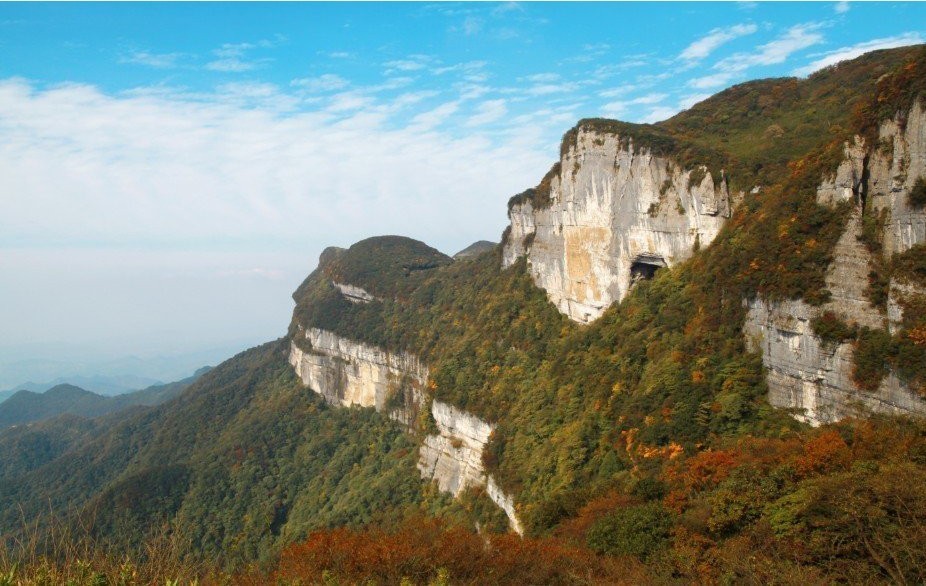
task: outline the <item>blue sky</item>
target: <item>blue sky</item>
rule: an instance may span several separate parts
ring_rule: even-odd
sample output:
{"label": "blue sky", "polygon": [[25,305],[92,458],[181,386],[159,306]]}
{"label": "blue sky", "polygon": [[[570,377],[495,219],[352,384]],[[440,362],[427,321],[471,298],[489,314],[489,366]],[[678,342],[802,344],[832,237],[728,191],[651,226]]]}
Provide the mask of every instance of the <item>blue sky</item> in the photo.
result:
{"label": "blue sky", "polygon": [[3,384],[3,359],[27,360],[53,347],[89,355],[180,353],[233,342],[244,346],[283,334],[291,308],[289,295],[327,245],[347,245],[368,235],[395,233],[419,238],[450,254],[477,239],[497,239],[504,226],[507,197],[536,183],[555,159],[560,135],[582,117],[603,116],[638,122],[662,120],[727,86],[750,79],[808,73],[871,49],[919,43],[926,37],[926,3],[667,3],[137,4],[0,4],[0,270],[0,388]]}

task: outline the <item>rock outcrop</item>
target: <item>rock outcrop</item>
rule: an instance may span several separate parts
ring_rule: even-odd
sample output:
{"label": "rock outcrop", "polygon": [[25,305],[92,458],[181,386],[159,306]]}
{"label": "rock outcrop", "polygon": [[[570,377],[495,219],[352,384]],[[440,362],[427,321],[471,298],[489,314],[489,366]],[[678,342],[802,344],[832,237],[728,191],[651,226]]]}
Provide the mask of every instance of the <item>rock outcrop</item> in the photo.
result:
{"label": "rock outcrop", "polygon": [[340,283],[336,282],[332,282],[332,285],[339,290],[344,298],[353,303],[368,303],[376,299],[374,296],[362,288],[353,285]]}
{"label": "rock outcrop", "polygon": [[[346,339],[331,332],[315,328],[297,328],[297,339],[291,342],[289,362],[303,383],[333,405],[372,407],[407,427],[411,431],[417,429],[420,411],[427,405],[425,389],[428,379],[428,369],[413,355],[406,353],[391,353],[374,346]],[[486,493],[508,516],[511,528],[520,534],[523,530],[516,515],[513,497],[505,494],[485,471],[482,462],[482,452],[495,427],[473,415],[441,401],[432,400],[430,411],[439,433],[425,436],[419,454],[418,466],[423,478],[435,480],[440,490],[457,496],[469,487],[486,487]]]}
{"label": "rock outcrop", "polygon": [[908,196],[918,178],[926,177],[926,111],[922,102],[917,101],[909,112],[897,116],[894,120],[883,123],[880,128],[878,145],[873,145],[868,166],[869,173],[867,198],[874,213],[880,214],[883,209],[886,216],[884,228],[884,252],[887,257],[907,250],[916,244],[926,242],[926,208],[911,206]]}
{"label": "rock outcrop", "polygon": [[871,148],[859,138],[845,148],[845,158],[832,178],[824,179],[817,191],[817,203],[834,206],[846,201],[854,204],[843,234],[836,244],[826,280],[832,299],[822,307],[813,307],[801,301],[769,303],[761,299],[749,301],[744,333],[751,349],[760,352],[766,369],[770,404],[798,410],[797,418],[815,425],[869,412],[914,414],[926,417],[926,402],[893,374],[887,376],[874,393],[857,388],[852,378],[854,365],[852,343],[826,343],[813,333],[811,321],[824,312],[831,312],[848,324],[897,333],[902,319],[902,298],[926,293],[909,284],[890,282],[886,313],[871,305],[867,292],[869,271],[877,260],[862,242],[862,214],[871,214],[883,221],[881,238],[885,260],[926,240],[926,210],[910,206],[908,195],[917,179],[926,176],[926,113],[917,102],[909,113],[881,125],[879,144]]}
{"label": "rock outcrop", "polygon": [[814,425],[836,421],[847,416],[862,416],[869,412],[926,415],[926,403],[892,374],[884,379],[876,392],[869,392],[858,389],[852,379],[853,363],[851,343],[829,344],[817,337],[812,330],[811,321],[817,309],[801,301],[788,301],[777,303],[755,300],[750,303],[744,331],[749,349],[761,353],[766,368],[770,402],[773,406],[796,410],[795,418]]}
{"label": "rock outcrop", "polygon": [[635,279],[648,277],[660,267],[670,267],[690,257],[693,251],[712,242],[730,213],[730,200],[727,185],[720,170],[697,169],[686,172],[670,159],[654,155],[644,146],[635,146],[632,140],[579,124],[573,144],[566,144],[560,162],[534,192],[542,192],[542,203],[531,197],[514,198],[509,207],[510,226],[504,243],[503,266],[510,266],[519,258],[526,255],[532,277],[562,313],[579,322],[589,322],[599,317],[608,306],[626,296]]}

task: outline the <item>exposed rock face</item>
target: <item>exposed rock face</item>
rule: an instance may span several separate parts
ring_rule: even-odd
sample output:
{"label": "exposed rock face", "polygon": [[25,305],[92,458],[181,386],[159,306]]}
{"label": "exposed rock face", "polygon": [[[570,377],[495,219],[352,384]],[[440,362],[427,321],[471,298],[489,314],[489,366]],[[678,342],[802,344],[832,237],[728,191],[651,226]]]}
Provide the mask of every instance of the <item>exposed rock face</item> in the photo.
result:
{"label": "exposed rock face", "polygon": [[[304,342],[291,342],[290,363],[303,383],[334,405],[372,407],[413,430],[417,425],[419,412],[425,404],[425,388],[428,378],[428,369],[413,355],[406,353],[390,353],[374,346],[345,339],[325,330],[311,328],[299,331],[304,337]],[[433,400],[430,411],[440,433],[426,436],[420,449],[418,466],[423,478],[433,479],[441,490],[457,496],[467,488],[485,486],[488,496],[506,512],[513,530],[523,532],[515,512],[514,499],[505,494],[485,472],[482,462],[482,451],[495,427],[473,415],[442,402]]]}
{"label": "exposed rock face", "polygon": [[495,427],[478,418],[443,402],[433,400],[431,411],[440,433],[426,436],[420,452],[419,467],[424,477],[434,478],[442,491],[450,492],[456,496],[469,487],[484,486],[489,497],[505,511],[513,530],[520,534],[523,530],[515,514],[513,498],[504,494],[491,476],[486,475],[481,460],[483,450]]}
{"label": "exposed rock face", "polygon": [[853,364],[852,343],[826,344],[813,334],[811,320],[824,311],[831,311],[848,323],[875,329],[887,329],[892,333],[898,331],[902,318],[901,298],[925,293],[910,284],[891,282],[886,315],[871,305],[866,293],[872,255],[860,240],[863,211],[884,218],[882,240],[886,258],[926,240],[926,210],[911,208],[907,195],[918,177],[926,176],[926,113],[917,102],[906,117],[906,127],[902,131],[899,118],[881,125],[879,146],[868,149],[860,139],[846,145],[845,156],[834,177],[824,180],[817,191],[818,203],[833,205],[850,200],[856,205],[834,250],[826,281],[833,298],[824,307],[815,308],[799,300],[770,304],[760,299],[750,302],[744,333],[751,348],[761,353],[768,372],[769,402],[776,406],[804,410],[797,417],[812,424],[831,422],[850,415],[863,415],[866,411],[926,415],[926,402],[891,373],[874,393],[858,389],[852,379]]}
{"label": "exposed rock face", "polygon": [[850,201],[859,196],[860,189],[864,174],[867,151],[864,142],[858,136],[852,143],[845,143],[845,158],[839,166],[835,175],[831,178],[825,179],[817,189],[817,201],[822,205],[835,205],[844,201]]}
{"label": "exposed rock face", "polygon": [[[725,180],[716,181],[709,170],[683,171],[671,160],[651,155],[646,148],[639,148],[618,136],[580,127],[575,140],[562,157],[559,170],[549,181],[549,205],[540,209],[529,200],[514,203],[509,209],[510,229],[503,249],[503,266],[509,266],[526,254],[533,279],[562,313],[577,321],[589,322],[599,317],[610,304],[623,298],[629,292],[634,274],[643,274],[660,266],[672,266],[690,257],[697,245],[705,246],[714,239],[730,212],[729,194]],[[634,265],[653,267],[634,272]]]}
{"label": "exposed rock face", "polygon": [[885,318],[871,303],[866,293],[872,255],[861,239],[861,213],[856,208],[850,216],[845,229],[833,250],[833,259],[826,276],[826,286],[831,294],[831,300],[821,309],[832,312],[848,323],[876,329],[885,327]]}
{"label": "exposed rock face", "polygon": [[303,383],[320,394],[330,403],[343,406],[356,405],[375,408],[379,411],[386,411],[390,400],[399,393],[410,390],[420,395],[428,376],[427,368],[420,364],[416,357],[405,353],[395,354],[384,351],[376,347],[347,340],[325,330],[310,328],[303,333],[311,349],[305,352],[293,342],[291,346],[290,362]]}
{"label": "exposed rock face", "polygon": [[875,212],[886,210],[887,217],[884,235],[884,251],[886,256],[906,251],[917,243],[926,242],[926,209],[911,207],[909,201],[909,193],[917,179],[926,176],[926,111],[918,100],[906,115],[906,127],[901,129],[900,118],[883,124],[880,129],[880,145],[872,150],[869,166],[868,197]]}
{"label": "exposed rock face", "polygon": [[353,303],[368,303],[372,301],[376,298],[365,290],[354,285],[332,282],[332,285],[338,289],[347,300]]}
{"label": "exposed rock face", "polygon": [[773,406],[803,410],[796,418],[814,425],[836,421],[844,417],[872,412],[926,415],[926,402],[921,399],[892,374],[885,378],[876,392],[872,393],[858,389],[852,380],[852,343],[828,345],[814,335],[810,323],[816,309],[801,301],[791,301],[769,304],[761,300],[750,302],[744,333],[750,350],[760,352],[768,372],[769,401]]}

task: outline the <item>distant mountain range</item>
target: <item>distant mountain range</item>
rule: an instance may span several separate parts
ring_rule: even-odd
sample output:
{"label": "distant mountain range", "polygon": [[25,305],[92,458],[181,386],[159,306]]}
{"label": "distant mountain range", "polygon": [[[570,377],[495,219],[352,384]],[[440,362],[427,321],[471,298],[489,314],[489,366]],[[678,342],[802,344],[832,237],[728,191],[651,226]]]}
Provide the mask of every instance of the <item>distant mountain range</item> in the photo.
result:
{"label": "distant mountain range", "polygon": [[66,383],[56,385],[44,392],[36,392],[31,390],[5,391],[10,394],[0,405],[0,428],[39,421],[64,414],[68,414],[86,417],[95,417],[119,411],[134,406],[153,406],[164,402],[178,395],[202,375],[209,371],[212,367],[202,367],[191,376],[172,383],[152,385],[140,390],[115,396],[106,396],[89,391],[75,385]]}
{"label": "distant mountain range", "polygon": [[0,391],[0,402],[20,391],[30,391],[34,393],[43,393],[61,385],[71,385],[85,389],[91,389],[95,393],[107,396],[119,395],[154,385],[165,384],[162,380],[154,379],[149,377],[129,375],[96,375],[90,376],[77,375],[73,376],[60,376],[50,381],[38,383],[30,381],[19,384],[5,391]]}

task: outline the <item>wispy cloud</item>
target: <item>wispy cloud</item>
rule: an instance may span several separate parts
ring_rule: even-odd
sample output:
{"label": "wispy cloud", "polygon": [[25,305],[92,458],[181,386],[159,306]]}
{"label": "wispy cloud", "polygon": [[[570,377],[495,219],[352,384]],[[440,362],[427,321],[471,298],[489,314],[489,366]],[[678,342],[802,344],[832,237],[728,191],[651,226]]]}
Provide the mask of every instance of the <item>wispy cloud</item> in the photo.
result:
{"label": "wispy cloud", "polygon": [[700,102],[710,98],[712,94],[704,93],[697,93],[683,97],[679,103],[682,109],[688,109]]}
{"label": "wispy cloud", "polygon": [[643,117],[641,121],[644,123],[655,123],[669,118],[678,112],[679,109],[665,106],[661,106],[652,109],[648,114]]}
{"label": "wispy cloud", "polygon": [[717,49],[723,45],[735,39],[755,33],[757,30],[757,25],[751,24],[739,24],[724,28],[716,28],[712,30],[706,35],[693,42],[680,53],[679,58],[686,61],[696,61],[701,60],[707,57]]}
{"label": "wispy cloud", "polygon": [[[474,238],[474,230],[499,234],[504,222],[503,203],[508,196],[534,181],[550,157],[532,130],[501,135],[493,142],[468,132],[460,136],[439,129],[461,121],[474,127],[500,120],[507,114],[507,102],[487,99],[466,113],[458,100],[446,101],[404,122],[370,114],[380,108],[395,108],[435,97],[433,92],[403,94],[397,99],[378,99],[349,92],[333,95],[325,111],[281,110],[269,104],[286,102],[287,93],[273,84],[227,84],[211,99],[159,92],[113,97],[89,85],[71,85],[42,90],[23,80],[0,80],[0,109],[13,122],[0,125],[0,174],[13,197],[0,198],[0,238],[5,242],[48,244],[48,233],[58,242],[80,242],[90,233],[98,236],[103,244],[177,242],[229,243],[290,241],[304,251],[307,241],[317,251],[327,244],[343,244],[373,233],[401,233],[439,244]],[[442,194],[441,206],[433,205],[435,193]],[[408,208],[422,211],[410,218]],[[246,108],[238,100],[251,100]]]}
{"label": "wispy cloud", "polygon": [[536,74],[528,75],[520,79],[535,83],[549,83],[558,81],[560,79],[560,75],[555,73],[540,73]]}
{"label": "wispy cloud", "polygon": [[434,58],[428,55],[418,54],[410,55],[405,58],[388,61],[383,64],[385,68],[384,75],[406,74],[411,72],[422,71],[438,62]]}
{"label": "wispy cloud", "polygon": [[785,34],[774,40],[761,46],[753,53],[738,53],[719,62],[715,67],[725,71],[743,71],[752,67],[784,63],[792,54],[823,42],[824,37],[820,29],[824,26],[820,23],[807,23],[790,27]]}
{"label": "wispy cloud", "polygon": [[727,71],[729,72],[720,72],[692,79],[688,84],[691,88],[702,90],[716,88],[727,84],[736,76],[738,72]]}
{"label": "wispy cloud", "polygon": [[627,112],[627,110],[634,106],[645,105],[652,105],[660,103],[668,97],[666,93],[652,93],[627,100],[613,101],[604,105],[603,110],[607,116],[611,116],[618,117]]}
{"label": "wispy cloud", "polygon": [[335,74],[324,74],[320,76],[311,78],[302,78],[291,80],[291,86],[300,88],[306,92],[312,94],[321,93],[339,90],[348,86],[349,82],[344,78]]}
{"label": "wispy cloud", "polygon": [[159,69],[168,69],[177,67],[179,61],[183,55],[180,53],[163,53],[159,54],[146,51],[132,51],[119,57],[119,62],[126,64],[137,64]]}
{"label": "wispy cloud", "polygon": [[247,57],[248,53],[255,49],[264,49],[274,47],[280,40],[273,41],[265,39],[252,43],[248,42],[238,43],[226,43],[211,52],[218,58],[206,64],[206,69],[214,71],[236,73],[251,71],[264,65],[272,59],[266,58],[253,59]]}
{"label": "wispy cloud", "polygon": [[838,14],[842,14],[846,13],[850,10],[850,6],[849,1],[843,0],[838,2],[834,6],[834,11]]}
{"label": "wispy cloud", "polygon": [[787,61],[793,54],[823,42],[824,37],[821,31],[823,23],[806,23],[793,26],[777,38],[756,48],[754,52],[741,52],[725,58],[715,64],[712,68],[718,72],[690,80],[688,85],[696,89],[710,89],[725,85],[744,74],[748,70],[755,67],[774,65]]}
{"label": "wispy cloud", "polygon": [[852,59],[870,51],[900,47],[923,43],[924,39],[920,33],[909,32],[897,36],[871,40],[835,50],[828,53],[805,66],[794,70],[795,75],[804,76],[842,61]]}
{"label": "wispy cloud", "polygon": [[506,100],[501,99],[491,100],[483,102],[476,107],[475,114],[467,120],[466,125],[470,127],[481,126],[497,121],[505,116],[508,111],[506,104]]}
{"label": "wispy cloud", "polygon": [[574,82],[555,82],[551,83],[538,83],[522,90],[516,91],[531,96],[544,96],[563,93],[570,93],[575,91],[579,88],[579,84]]}

